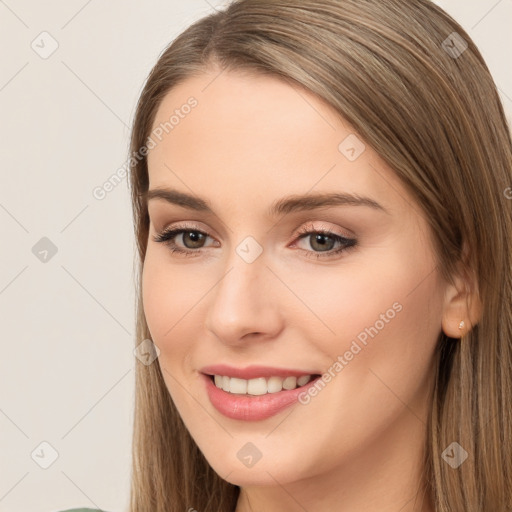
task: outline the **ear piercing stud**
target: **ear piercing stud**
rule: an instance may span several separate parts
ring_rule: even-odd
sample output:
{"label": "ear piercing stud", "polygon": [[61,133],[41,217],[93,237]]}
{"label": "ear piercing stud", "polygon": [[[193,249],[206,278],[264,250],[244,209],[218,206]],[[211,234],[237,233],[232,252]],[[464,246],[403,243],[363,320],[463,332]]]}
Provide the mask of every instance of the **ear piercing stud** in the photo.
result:
{"label": "ear piercing stud", "polygon": [[462,320],[459,324],[459,326],[458,326],[461,331],[464,328],[465,324],[466,323]]}

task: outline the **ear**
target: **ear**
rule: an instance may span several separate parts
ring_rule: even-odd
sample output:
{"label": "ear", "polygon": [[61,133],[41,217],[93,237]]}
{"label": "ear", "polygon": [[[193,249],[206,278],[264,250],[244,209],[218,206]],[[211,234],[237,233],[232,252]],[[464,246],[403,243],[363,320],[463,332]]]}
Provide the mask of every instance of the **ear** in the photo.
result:
{"label": "ear", "polygon": [[449,283],[445,291],[442,324],[443,333],[452,338],[460,338],[469,332],[480,320],[482,312],[482,306],[478,289],[478,284],[475,274],[469,269],[467,256],[468,252],[466,245],[463,251],[463,260],[459,262],[457,274],[453,278],[453,284]]}

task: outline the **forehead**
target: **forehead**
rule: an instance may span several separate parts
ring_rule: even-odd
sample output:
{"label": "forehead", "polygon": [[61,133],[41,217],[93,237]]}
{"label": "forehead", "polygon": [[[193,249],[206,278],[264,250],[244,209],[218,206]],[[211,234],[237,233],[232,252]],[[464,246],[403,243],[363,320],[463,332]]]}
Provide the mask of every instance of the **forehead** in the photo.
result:
{"label": "forehead", "polygon": [[[155,145],[148,154],[150,188],[170,186],[202,196],[221,197],[228,192],[232,199],[238,197],[241,205],[251,206],[266,205],[285,194],[303,194],[309,191],[356,193],[381,197],[381,203],[403,200],[405,193],[394,174],[370,147],[361,140],[350,125],[331,107],[307,90],[274,77],[228,71],[216,71],[189,78],[171,90],[164,98],[157,112],[151,132]],[[396,197],[389,197],[394,187]]]}

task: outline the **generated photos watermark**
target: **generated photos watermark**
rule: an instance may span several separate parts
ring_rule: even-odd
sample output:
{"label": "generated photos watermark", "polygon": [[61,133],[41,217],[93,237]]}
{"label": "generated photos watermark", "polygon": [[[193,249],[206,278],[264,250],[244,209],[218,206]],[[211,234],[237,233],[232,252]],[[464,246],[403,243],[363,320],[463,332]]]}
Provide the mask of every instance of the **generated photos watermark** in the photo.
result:
{"label": "generated photos watermark", "polygon": [[327,371],[322,374],[315,384],[309,387],[298,395],[298,401],[303,405],[308,405],[315,396],[326,387],[326,385],[348,365],[350,361],[366,347],[369,341],[379,334],[380,331],[395,318],[398,313],[402,311],[403,307],[399,302],[394,302],[391,308],[387,309],[385,313],[381,313],[378,320],[371,326],[364,329],[352,341],[349,349],[345,351],[342,355],[338,355],[337,358]]}
{"label": "generated photos watermark", "polygon": [[127,175],[130,169],[138,164],[137,163],[145,158],[150,150],[155,148],[163,139],[164,135],[169,133],[178,126],[181,122],[198,104],[197,99],[192,96],[185,103],[175,110],[168,120],[153,129],[145,144],[131,155],[122,166],[115,171],[103,184],[93,188],[92,193],[94,198],[101,201],[106,198]]}

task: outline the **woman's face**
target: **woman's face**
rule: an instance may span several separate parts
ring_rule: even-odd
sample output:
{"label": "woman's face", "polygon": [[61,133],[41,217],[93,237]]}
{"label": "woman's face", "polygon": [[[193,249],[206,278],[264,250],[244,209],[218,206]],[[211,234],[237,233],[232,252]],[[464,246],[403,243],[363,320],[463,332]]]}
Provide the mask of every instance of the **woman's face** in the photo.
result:
{"label": "woman's face", "polygon": [[[417,206],[393,173],[343,119],[311,93],[271,77],[225,72],[192,77],[169,92],[158,110],[148,156],[150,191],[160,190],[148,202],[151,223],[143,275],[143,306],[153,341],[160,350],[159,363],[170,394],[188,430],[216,472],[236,485],[274,485],[333,474],[352,480],[388,461],[387,470],[413,473],[426,431],[434,347],[440,332],[445,286],[438,272],[426,223]],[[294,380],[303,375],[323,376],[295,391]],[[165,243],[154,241],[160,233],[174,229],[184,229]],[[218,389],[207,374],[220,374]]]}

